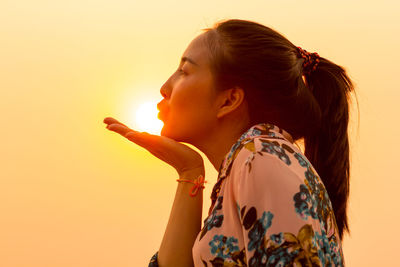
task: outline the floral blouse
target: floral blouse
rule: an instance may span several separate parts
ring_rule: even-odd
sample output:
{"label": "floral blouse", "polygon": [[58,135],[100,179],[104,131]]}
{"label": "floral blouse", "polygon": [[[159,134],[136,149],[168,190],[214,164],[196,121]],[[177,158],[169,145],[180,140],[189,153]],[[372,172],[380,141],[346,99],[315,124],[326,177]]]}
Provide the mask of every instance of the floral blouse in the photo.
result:
{"label": "floral blouse", "polygon": [[[219,171],[218,178],[211,195],[212,202],[208,216],[194,243],[192,250],[194,266],[198,267],[225,266],[233,267],[240,266],[344,266],[344,261],[341,242],[330,199],[322,182],[316,171],[298,147],[293,144],[291,135],[283,129],[269,123],[260,123],[253,126],[244,132],[226,155]],[[157,267],[157,251],[151,259],[149,267]]]}

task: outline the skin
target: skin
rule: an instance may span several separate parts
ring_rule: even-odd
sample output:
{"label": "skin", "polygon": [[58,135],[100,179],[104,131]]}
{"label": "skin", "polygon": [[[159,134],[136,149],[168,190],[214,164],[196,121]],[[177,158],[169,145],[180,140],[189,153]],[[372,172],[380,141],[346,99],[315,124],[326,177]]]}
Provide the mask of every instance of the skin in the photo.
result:
{"label": "skin", "polygon": [[[194,65],[187,60],[181,61],[178,68],[163,85],[160,92],[164,98],[156,105],[160,111],[159,117],[164,123],[160,136],[135,131],[110,116],[104,119],[108,129],[117,133],[148,150],[152,154],[170,165],[176,169],[180,178],[193,181],[200,175],[205,175],[203,159],[199,153],[180,142],[185,142],[193,145],[205,154],[214,167],[218,171],[223,160],[231,147],[245,130],[249,128],[248,110],[244,95],[244,89],[235,87],[219,92],[215,90],[210,65],[210,60],[203,33],[193,40],[184,52],[182,58],[187,57],[196,63]],[[202,201],[203,201],[202,190],[194,197],[188,196],[193,184],[179,181],[168,223],[158,254],[158,260],[159,266],[193,266],[192,253],[193,244],[198,233],[201,229]]]}

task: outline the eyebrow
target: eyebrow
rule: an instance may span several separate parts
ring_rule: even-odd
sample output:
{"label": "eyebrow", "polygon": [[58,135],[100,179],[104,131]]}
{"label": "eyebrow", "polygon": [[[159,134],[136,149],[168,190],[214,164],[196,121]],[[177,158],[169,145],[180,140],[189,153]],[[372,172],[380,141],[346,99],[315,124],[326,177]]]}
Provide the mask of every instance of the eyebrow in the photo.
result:
{"label": "eyebrow", "polygon": [[181,59],[181,63],[187,61],[193,64],[193,65],[200,66],[198,64],[191,59],[187,57],[182,57]]}

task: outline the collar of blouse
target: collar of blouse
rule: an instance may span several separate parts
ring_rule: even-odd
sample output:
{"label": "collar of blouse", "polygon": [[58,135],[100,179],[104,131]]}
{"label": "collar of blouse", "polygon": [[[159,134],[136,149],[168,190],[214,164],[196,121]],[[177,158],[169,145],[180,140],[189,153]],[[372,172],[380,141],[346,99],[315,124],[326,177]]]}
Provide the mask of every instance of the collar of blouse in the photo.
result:
{"label": "collar of blouse", "polygon": [[[229,152],[225,156],[219,169],[218,180],[225,178],[230,169],[231,164],[236,157],[238,152],[240,151],[239,147],[244,146],[248,143],[250,146],[255,144],[249,141],[258,136],[266,136],[279,139],[284,139],[292,143],[293,143],[293,138],[288,132],[281,128],[273,124],[269,123],[261,123],[254,125],[244,132],[236,142],[232,146]],[[247,148],[254,151],[254,148],[249,147]]]}

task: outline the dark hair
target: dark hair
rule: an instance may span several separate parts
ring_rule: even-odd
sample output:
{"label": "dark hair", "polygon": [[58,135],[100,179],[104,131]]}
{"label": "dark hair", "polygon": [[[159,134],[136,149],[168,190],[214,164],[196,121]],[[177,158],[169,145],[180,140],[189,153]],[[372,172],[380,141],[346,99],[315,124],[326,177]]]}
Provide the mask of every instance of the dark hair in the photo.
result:
{"label": "dark hair", "polygon": [[[353,83],[347,75],[344,68],[322,57],[315,71],[304,75],[302,67],[304,60],[299,53],[296,46],[275,30],[255,22],[244,20],[233,19],[215,23],[214,27],[203,29],[210,56],[212,72],[217,90],[229,89],[237,86],[245,90],[245,98],[249,104],[248,108],[251,125],[264,122],[272,123],[288,131],[296,142],[303,137],[305,149],[305,155],[317,171],[325,186],[332,204],[341,239],[344,231],[350,232],[346,213],[349,191],[349,183],[350,169],[348,133],[349,111],[348,97],[350,92],[354,90]],[[302,74],[305,78],[305,84]]]}

